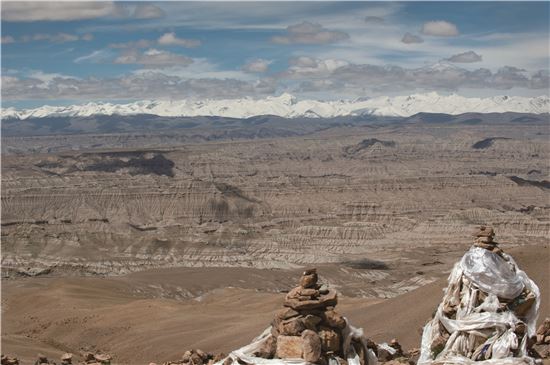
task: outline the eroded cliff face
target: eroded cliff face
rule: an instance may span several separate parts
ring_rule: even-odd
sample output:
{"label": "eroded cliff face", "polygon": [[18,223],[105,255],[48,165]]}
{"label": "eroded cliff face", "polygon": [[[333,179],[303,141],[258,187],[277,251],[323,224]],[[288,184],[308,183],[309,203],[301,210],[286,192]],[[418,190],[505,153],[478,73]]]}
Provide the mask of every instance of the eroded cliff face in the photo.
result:
{"label": "eroded cliff face", "polygon": [[[462,252],[469,244],[472,225],[491,224],[498,230],[501,241],[510,244],[547,243],[550,229],[547,183],[550,179],[547,162],[550,155],[547,125],[415,125],[381,127],[334,128],[304,137],[297,137],[196,144],[163,149],[120,150],[3,156],[2,187],[2,263],[4,276],[52,274],[121,274],[151,268],[180,267],[218,267],[293,268],[307,264],[342,263],[341,268],[355,273],[356,282],[387,280],[384,293],[357,288],[357,295],[395,295],[430,281],[454,260],[453,252]],[[472,145],[491,137],[493,143],[481,149]],[[396,267],[405,270],[405,274],[393,274]]]}

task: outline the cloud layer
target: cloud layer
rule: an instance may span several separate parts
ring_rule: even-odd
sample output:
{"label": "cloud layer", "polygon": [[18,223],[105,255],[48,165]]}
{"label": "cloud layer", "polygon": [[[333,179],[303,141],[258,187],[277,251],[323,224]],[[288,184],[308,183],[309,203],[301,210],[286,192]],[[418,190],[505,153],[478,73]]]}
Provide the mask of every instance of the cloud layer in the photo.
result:
{"label": "cloud layer", "polygon": [[[170,75],[162,72],[150,70],[114,78],[80,78],[58,75],[31,74],[26,76],[18,75],[2,75],[2,97],[8,100],[39,99],[137,99],[150,98],[152,94],[157,98],[234,98],[246,96],[261,96],[272,95],[283,90],[295,93],[324,93],[335,94],[347,97],[359,97],[367,95],[381,95],[406,90],[410,92],[437,91],[454,91],[464,88],[507,90],[513,88],[546,89],[550,87],[549,74],[547,70],[541,70],[531,74],[522,69],[509,66],[503,67],[494,72],[483,68],[468,70],[444,63],[440,63],[427,67],[410,69],[397,66],[383,66],[368,64],[352,64],[343,60],[325,59],[317,59],[305,56],[290,59],[288,69],[272,76],[253,79],[219,78],[190,78],[186,76]],[[151,68],[174,66],[182,67],[190,64],[192,60],[186,57],[152,49],[142,53],[132,53],[118,59],[118,63],[135,63]],[[251,61],[250,67],[260,73],[263,68],[262,62]]]}

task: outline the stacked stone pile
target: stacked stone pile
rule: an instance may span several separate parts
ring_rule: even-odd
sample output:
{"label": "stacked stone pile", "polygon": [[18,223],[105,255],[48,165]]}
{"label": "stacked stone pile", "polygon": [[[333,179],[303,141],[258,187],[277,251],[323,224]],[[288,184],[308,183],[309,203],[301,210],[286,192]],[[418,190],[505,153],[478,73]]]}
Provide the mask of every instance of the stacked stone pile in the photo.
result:
{"label": "stacked stone pile", "polygon": [[[303,273],[299,285],[290,291],[286,296],[284,302],[284,308],[277,312],[271,326],[271,335],[254,355],[258,357],[269,359],[302,359],[310,363],[326,364],[330,358],[334,358],[341,364],[345,364],[347,352],[344,348],[345,331],[348,330],[346,319],[334,309],[338,301],[336,292],[325,285],[319,285],[316,269],[309,269]],[[359,356],[363,364],[367,363],[367,348],[362,341],[352,339],[351,345]]]}
{"label": "stacked stone pile", "polygon": [[481,226],[474,234],[474,245],[455,266],[448,279],[449,283],[442,301],[433,318],[424,329],[422,349],[420,364],[451,364],[460,363],[455,359],[460,358],[461,364],[470,361],[501,361],[508,364],[530,363],[529,352],[529,339],[534,333],[534,323],[536,319],[539,296],[538,288],[517,265],[511,256],[503,252],[498,243],[494,241],[495,231],[490,227]]}
{"label": "stacked stone pile", "polygon": [[536,337],[533,342],[534,342],[531,351],[533,357],[537,358],[550,359],[550,318],[546,317],[544,321],[538,328],[536,333]]}

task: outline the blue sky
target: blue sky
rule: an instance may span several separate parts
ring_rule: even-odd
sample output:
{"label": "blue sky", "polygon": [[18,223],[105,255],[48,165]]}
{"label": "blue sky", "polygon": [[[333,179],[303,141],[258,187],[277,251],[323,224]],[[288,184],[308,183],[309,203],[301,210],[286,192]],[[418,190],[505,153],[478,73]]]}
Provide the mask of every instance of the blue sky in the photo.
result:
{"label": "blue sky", "polygon": [[301,98],[335,99],[407,94],[433,91],[474,96],[503,95],[548,95],[549,75],[549,2],[39,2],[2,2],[2,106],[25,107],[98,101],[114,102],[147,99],[262,97],[289,92]]}

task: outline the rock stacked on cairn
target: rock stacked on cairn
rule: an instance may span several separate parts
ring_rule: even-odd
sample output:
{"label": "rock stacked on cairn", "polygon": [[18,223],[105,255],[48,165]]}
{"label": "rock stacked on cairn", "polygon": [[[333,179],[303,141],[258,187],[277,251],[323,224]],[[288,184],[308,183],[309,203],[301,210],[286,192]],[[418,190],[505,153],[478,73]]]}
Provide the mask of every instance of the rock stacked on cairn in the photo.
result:
{"label": "rock stacked on cairn", "polygon": [[[337,303],[337,293],[325,285],[319,285],[316,269],[305,270],[300,280],[300,285],[289,292],[286,296],[284,302],[284,308],[278,311],[272,323],[271,335],[262,348],[253,355],[267,359],[278,358],[285,359],[298,358],[313,363],[326,364],[331,357],[336,359],[342,364],[346,364],[343,348],[343,330],[348,326],[344,317],[334,310]],[[356,341],[353,345],[358,355],[362,358],[362,362],[366,363],[366,350],[361,342]]]}
{"label": "rock stacked on cairn", "polygon": [[492,227],[481,226],[478,231],[474,234],[475,238],[474,243],[475,246],[483,248],[495,253],[501,255],[503,252],[498,245],[494,240],[495,233]]}

